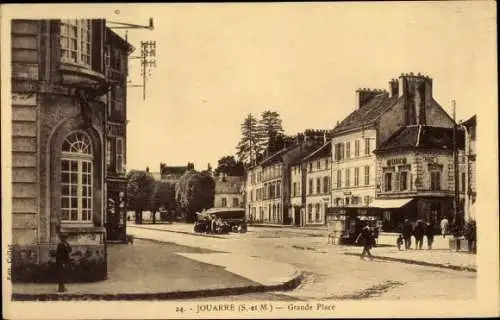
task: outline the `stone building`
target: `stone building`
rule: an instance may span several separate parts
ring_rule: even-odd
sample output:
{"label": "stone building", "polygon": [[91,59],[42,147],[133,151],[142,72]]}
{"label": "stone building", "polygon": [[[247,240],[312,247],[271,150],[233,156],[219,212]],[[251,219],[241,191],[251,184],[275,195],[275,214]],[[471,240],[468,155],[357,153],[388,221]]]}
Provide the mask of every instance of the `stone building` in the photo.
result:
{"label": "stone building", "polygon": [[307,135],[299,134],[291,145],[269,156],[247,170],[247,177],[245,185],[246,205],[247,216],[250,221],[271,224],[292,224],[295,220],[294,216],[295,212],[292,203],[291,186],[292,188],[292,167],[322,144],[323,136],[319,139],[312,133]]}
{"label": "stone building", "polygon": [[461,123],[461,127],[465,129],[466,136],[465,141],[465,158],[463,162],[465,163],[465,172],[460,173],[463,175],[462,179],[461,190],[466,192],[465,203],[465,220],[476,220],[475,209],[476,199],[477,195],[476,182],[476,126],[477,125],[476,114],[469,119]]}
{"label": "stone building", "polygon": [[370,208],[376,195],[376,159],[373,151],[382,143],[403,127],[414,125],[423,125],[452,128],[454,124],[453,120],[435,100],[432,93],[432,79],[426,76],[410,74],[401,74],[398,79],[394,79],[389,82],[389,92],[378,89],[360,89],[356,91],[357,103],[356,109],[335,127],[332,133],[332,155],[333,159],[332,182],[332,197],[333,207]]}
{"label": "stone building", "polygon": [[244,203],[243,200],[243,192],[244,177],[234,176],[228,176],[221,172],[218,177],[215,178],[215,186],[214,203],[214,207],[219,208],[243,208]]}
{"label": "stone building", "polygon": [[[53,278],[54,250],[58,241],[60,232],[66,234],[73,249],[72,258],[76,262],[73,276],[83,280],[105,279],[107,275],[106,236],[106,224],[107,188],[108,180],[117,179],[111,197],[119,197],[125,160],[125,83],[126,69],[121,69],[117,74],[113,74],[114,68],[103,52],[120,56],[122,67],[126,68],[127,56],[131,48],[126,42],[108,29],[104,20],[11,20],[12,52],[12,271],[12,280],[17,281],[44,281]],[[108,144],[112,144],[110,163],[106,158],[109,149]],[[111,88],[111,98],[117,103],[110,104],[108,92]],[[108,165],[114,169],[107,173]]]}
{"label": "stone building", "polygon": [[[445,216],[451,221],[463,221],[465,190],[460,190],[461,206],[458,211],[458,217],[454,217],[455,175],[455,170],[453,154],[453,129],[423,125],[410,125],[399,130],[375,150],[377,156],[376,193],[376,199],[372,204],[375,208],[380,208],[383,225],[383,231],[389,232],[397,230],[397,227],[407,219],[411,221],[421,220],[433,223],[437,230],[440,220]],[[464,141],[464,130],[457,130],[456,139],[459,157],[463,159]],[[465,173],[463,166],[459,166],[459,179],[464,179]],[[459,185],[465,185],[465,181],[460,181]]]}

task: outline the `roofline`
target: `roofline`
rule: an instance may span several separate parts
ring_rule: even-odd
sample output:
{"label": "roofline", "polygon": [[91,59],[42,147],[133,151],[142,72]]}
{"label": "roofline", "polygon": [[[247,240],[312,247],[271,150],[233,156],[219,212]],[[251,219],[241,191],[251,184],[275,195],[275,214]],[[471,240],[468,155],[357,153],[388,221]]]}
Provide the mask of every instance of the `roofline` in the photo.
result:
{"label": "roofline", "polygon": [[376,122],[375,120],[368,122],[363,125],[359,125],[355,127],[349,129],[341,130],[342,131],[332,133],[332,139],[335,138],[357,131],[361,130],[363,128],[370,128],[375,126]]}
{"label": "roofline", "polygon": [[302,159],[301,162],[304,161],[305,161],[312,157],[317,153],[322,150],[322,149],[328,147],[326,146],[331,145],[331,140],[325,143],[317,149]]}

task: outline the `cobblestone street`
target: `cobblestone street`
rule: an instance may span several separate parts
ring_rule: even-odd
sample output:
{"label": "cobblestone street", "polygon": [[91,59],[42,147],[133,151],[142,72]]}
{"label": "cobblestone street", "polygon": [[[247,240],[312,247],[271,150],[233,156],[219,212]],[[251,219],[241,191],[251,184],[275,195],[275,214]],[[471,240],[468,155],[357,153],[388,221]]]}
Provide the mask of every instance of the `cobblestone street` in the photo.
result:
{"label": "cobblestone street", "polygon": [[[252,256],[291,264],[303,271],[305,276],[301,285],[294,291],[251,294],[239,296],[238,299],[298,300],[317,299],[366,299],[433,300],[474,299],[476,292],[476,272],[462,271],[374,259],[374,261],[362,260],[357,256],[347,255],[343,253],[360,253],[362,248],[327,246],[327,239],[320,234],[304,230],[268,228],[250,228],[247,234],[231,234],[220,238],[202,237],[183,233],[164,231],[169,230],[189,232],[191,225],[157,225],[129,226],[129,233],[136,237],[153,239],[213,250],[218,250]],[[395,252],[396,248],[373,248],[373,253],[376,257],[379,253],[400,254],[405,257],[426,255],[428,259],[439,260],[438,256],[453,257],[457,260],[471,259],[470,255],[439,250],[414,252]]]}

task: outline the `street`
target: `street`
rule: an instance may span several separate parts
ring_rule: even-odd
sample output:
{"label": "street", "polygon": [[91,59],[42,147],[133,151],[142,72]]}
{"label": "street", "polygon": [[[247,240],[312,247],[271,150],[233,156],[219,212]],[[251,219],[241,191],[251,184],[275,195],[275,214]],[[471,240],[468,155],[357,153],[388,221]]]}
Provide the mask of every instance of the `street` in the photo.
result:
{"label": "street", "polygon": [[[231,296],[230,299],[298,300],[347,299],[396,300],[451,300],[474,299],[476,292],[476,273],[378,260],[361,260],[358,256],[344,255],[341,247],[327,245],[326,235],[319,231],[293,229],[250,227],[246,234],[232,234],[218,238],[167,231],[174,229],[192,230],[192,225],[143,225],[137,226],[130,224],[127,232],[134,237],[174,243],[186,246],[241,254],[293,265],[304,273],[304,278],[299,287],[292,291],[259,293]],[[376,256],[379,248],[374,248],[372,253]],[[434,251],[429,254],[439,255],[439,251]]]}

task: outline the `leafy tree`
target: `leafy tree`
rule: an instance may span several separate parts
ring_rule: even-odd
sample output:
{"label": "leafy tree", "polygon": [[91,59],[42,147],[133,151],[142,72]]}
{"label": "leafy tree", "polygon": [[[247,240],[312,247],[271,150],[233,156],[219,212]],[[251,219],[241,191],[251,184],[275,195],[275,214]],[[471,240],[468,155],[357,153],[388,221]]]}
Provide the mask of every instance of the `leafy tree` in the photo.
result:
{"label": "leafy tree", "polygon": [[236,161],[234,157],[235,156],[225,156],[218,160],[218,166],[214,171],[214,175],[217,176],[221,173],[224,173],[229,176],[244,176],[244,166],[242,162],[240,161]]}
{"label": "leafy tree", "polygon": [[258,126],[258,121],[252,114],[248,114],[241,126],[242,137],[236,148],[237,148],[237,154],[238,160],[246,165],[250,165],[254,163],[261,156],[262,152],[262,148],[261,137],[259,133]]}
{"label": "leafy tree", "polygon": [[209,174],[205,172],[203,173],[197,172],[193,170],[185,173],[176,184],[175,197],[176,195],[176,201],[183,213],[185,222],[193,222],[195,218],[195,212],[199,212],[205,209],[211,208],[214,204],[215,182]]}
{"label": "leafy tree", "polygon": [[168,210],[174,208],[175,208],[175,185],[165,181],[155,181],[155,187],[153,199],[153,206],[152,210],[153,214],[153,223],[155,223],[155,213],[162,207]]}
{"label": "leafy tree", "polygon": [[261,118],[258,124],[258,128],[260,139],[260,148],[267,151],[267,154],[271,154],[274,149],[278,148],[279,144],[284,132],[282,125],[282,121],[278,112],[267,110],[261,114]]}
{"label": "leafy tree", "polygon": [[154,191],[155,191],[155,181],[151,174],[145,171],[133,170],[128,173],[127,195],[129,203],[128,202],[128,207],[135,211],[136,221],[137,225],[142,223],[142,212],[144,209],[148,209],[152,207]]}

